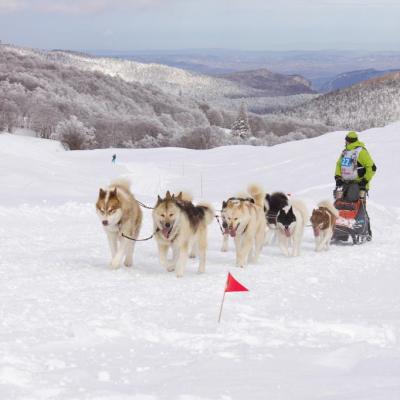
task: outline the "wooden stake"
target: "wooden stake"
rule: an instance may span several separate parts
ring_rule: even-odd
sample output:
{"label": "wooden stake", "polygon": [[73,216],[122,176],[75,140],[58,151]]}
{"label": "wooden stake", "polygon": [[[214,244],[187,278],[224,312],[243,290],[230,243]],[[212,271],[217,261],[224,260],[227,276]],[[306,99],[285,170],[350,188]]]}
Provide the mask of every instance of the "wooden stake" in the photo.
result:
{"label": "wooden stake", "polygon": [[226,292],[224,288],[224,292],[222,300],[219,314],[218,322],[219,324],[221,319],[222,313],[222,312],[225,296],[225,294]]}

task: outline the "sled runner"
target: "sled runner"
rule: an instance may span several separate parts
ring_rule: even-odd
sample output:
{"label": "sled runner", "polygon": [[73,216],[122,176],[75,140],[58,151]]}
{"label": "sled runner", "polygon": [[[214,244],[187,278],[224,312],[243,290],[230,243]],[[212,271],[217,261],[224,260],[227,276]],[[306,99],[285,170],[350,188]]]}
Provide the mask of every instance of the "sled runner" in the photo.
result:
{"label": "sled runner", "polygon": [[351,238],[353,244],[361,244],[372,239],[370,227],[370,222],[368,214],[366,210],[365,193],[360,197],[360,190],[358,184],[353,182],[348,182],[341,187],[335,188],[334,195],[335,200],[334,205],[339,213],[339,218],[337,218],[332,239],[332,242],[337,243],[345,243]]}

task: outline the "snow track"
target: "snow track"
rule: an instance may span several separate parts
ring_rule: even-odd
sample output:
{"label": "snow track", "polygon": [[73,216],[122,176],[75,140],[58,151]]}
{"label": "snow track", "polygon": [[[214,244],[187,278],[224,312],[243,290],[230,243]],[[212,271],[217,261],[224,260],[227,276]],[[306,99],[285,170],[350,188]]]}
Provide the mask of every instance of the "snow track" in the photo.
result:
{"label": "snow track", "polygon": [[[184,278],[178,279],[159,266],[155,242],[137,243],[134,268],[109,269],[109,252],[106,239],[94,212],[94,202],[99,187],[119,175],[131,176],[133,190],[139,199],[151,205],[159,190],[189,188],[198,200],[201,193],[218,208],[222,200],[253,182],[261,182],[267,190],[287,190],[306,200],[310,208],[331,194],[332,171],[343,140],[343,133],[333,133],[314,139],[268,148],[241,147],[197,152],[179,149],[117,150],[117,167],[111,167],[111,150],[62,153],[56,143],[0,134],[0,300],[0,399],[182,400],[277,399],[397,400],[400,396],[400,322],[399,259],[400,221],[398,189],[389,184],[397,167],[391,154],[400,151],[398,124],[362,134],[379,168],[369,205],[375,240],[362,246],[335,246],[329,252],[315,253],[311,229],[307,229],[301,257],[285,258],[276,246],[265,247],[260,262],[243,270],[234,268],[233,243],[228,253],[220,253],[221,237],[217,224],[211,225],[206,275],[196,275],[197,261],[191,260]],[[216,324],[225,278],[228,270],[251,291],[227,295],[221,325]],[[151,233],[151,213],[144,209],[145,220],[141,237]]]}

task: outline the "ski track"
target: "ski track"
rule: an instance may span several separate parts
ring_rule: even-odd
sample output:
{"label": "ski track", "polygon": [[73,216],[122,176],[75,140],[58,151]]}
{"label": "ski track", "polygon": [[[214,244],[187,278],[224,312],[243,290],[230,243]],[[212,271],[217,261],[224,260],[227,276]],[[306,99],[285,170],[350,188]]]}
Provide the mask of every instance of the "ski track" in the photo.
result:
{"label": "ski track", "polygon": [[[197,260],[190,260],[184,279],[178,279],[159,265],[155,242],[137,243],[134,267],[109,270],[110,257],[106,239],[94,211],[97,188],[115,176],[130,176],[136,196],[151,205],[158,191],[190,187],[196,196],[210,197],[217,209],[221,200],[250,183],[246,171],[265,173],[262,148],[242,150],[244,156],[237,161],[235,148],[225,158],[230,167],[224,170],[219,149],[211,150],[204,160],[201,155],[190,158],[184,150],[168,149],[143,152],[135,151],[131,159],[127,149],[117,167],[110,167],[109,151],[54,153],[56,143],[46,143],[44,151],[33,139],[7,136],[9,152],[0,145],[0,168],[7,166],[10,174],[1,174],[0,185],[14,196],[12,201],[2,192],[0,211],[0,399],[6,399],[186,400],[277,399],[396,400],[400,398],[400,321],[399,261],[400,219],[399,204],[385,205],[383,195],[368,202],[375,240],[362,246],[334,246],[329,252],[315,253],[311,229],[307,228],[300,258],[285,258],[275,245],[265,247],[260,262],[244,270],[234,268],[233,242],[228,253],[220,253],[222,238],[216,222],[210,226],[208,261],[205,275],[197,275]],[[318,201],[331,195],[328,177],[306,177],[289,189],[296,193],[304,193],[310,209]],[[225,280],[228,271],[251,290],[247,293],[227,293],[221,325],[216,323]],[[142,238],[152,232],[151,211],[145,210]],[[273,159],[278,147],[271,149],[271,163],[284,173],[291,163]],[[33,155],[25,166],[17,151],[24,142]],[[334,140],[331,134],[306,142],[324,144]],[[303,171],[312,165],[289,154],[287,158],[301,164]],[[269,180],[275,188],[288,178]],[[285,149],[303,145],[299,142],[287,144]],[[200,175],[204,181],[202,189],[198,184]]]}

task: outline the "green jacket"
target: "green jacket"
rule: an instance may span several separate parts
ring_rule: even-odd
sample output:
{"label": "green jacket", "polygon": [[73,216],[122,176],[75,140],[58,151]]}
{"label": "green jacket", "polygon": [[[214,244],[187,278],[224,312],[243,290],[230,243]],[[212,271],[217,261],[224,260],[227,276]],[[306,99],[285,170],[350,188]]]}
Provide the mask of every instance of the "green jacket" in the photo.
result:
{"label": "green jacket", "polygon": [[[364,143],[359,140],[353,143],[347,143],[345,147],[346,150],[352,150],[360,146],[362,149],[359,154],[357,161],[358,165],[364,168],[364,170],[360,170],[365,173],[357,178],[357,182],[360,182],[364,177],[367,182],[366,188],[369,190],[370,182],[376,171],[376,167],[371,157],[366,148]],[[343,154],[341,154],[336,164],[336,168],[335,173],[336,176],[341,176],[341,166]]]}

